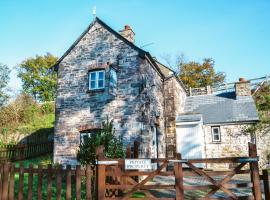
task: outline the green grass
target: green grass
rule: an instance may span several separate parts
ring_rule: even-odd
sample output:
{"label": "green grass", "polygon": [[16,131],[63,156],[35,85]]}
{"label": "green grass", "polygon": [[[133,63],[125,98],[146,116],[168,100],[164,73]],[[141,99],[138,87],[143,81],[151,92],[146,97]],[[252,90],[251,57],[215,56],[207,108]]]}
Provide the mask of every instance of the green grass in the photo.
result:
{"label": "green grass", "polygon": [[52,164],[52,154],[49,154],[39,157],[28,160],[20,161],[15,162],[15,165],[18,167],[22,162],[23,166],[27,167],[31,164],[36,167],[40,164],[46,166],[49,164]]}

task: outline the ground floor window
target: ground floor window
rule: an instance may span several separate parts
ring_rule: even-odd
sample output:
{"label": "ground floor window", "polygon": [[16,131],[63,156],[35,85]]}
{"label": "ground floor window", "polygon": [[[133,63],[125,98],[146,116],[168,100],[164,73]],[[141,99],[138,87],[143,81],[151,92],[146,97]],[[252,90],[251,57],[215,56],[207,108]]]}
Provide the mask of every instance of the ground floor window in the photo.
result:
{"label": "ground floor window", "polygon": [[80,144],[86,143],[85,142],[86,140],[91,137],[95,135],[99,132],[99,129],[91,129],[89,130],[81,131],[80,134]]}
{"label": "ground floor window", "polygon": [[221,142],[221,139],[220,126],[213,126],[212,128],[211,126],[212,137],[212,141],[215,142]]}

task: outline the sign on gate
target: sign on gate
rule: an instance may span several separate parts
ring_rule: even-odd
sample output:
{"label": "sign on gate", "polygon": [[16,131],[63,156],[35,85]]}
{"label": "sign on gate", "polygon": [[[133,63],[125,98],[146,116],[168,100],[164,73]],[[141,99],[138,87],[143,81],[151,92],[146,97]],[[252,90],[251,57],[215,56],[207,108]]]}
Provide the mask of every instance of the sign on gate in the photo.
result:
{"label": "sign on gate", "polygon": [[151,160],[152,159],[125,159],[125,170],[145,170],[152,169]]}

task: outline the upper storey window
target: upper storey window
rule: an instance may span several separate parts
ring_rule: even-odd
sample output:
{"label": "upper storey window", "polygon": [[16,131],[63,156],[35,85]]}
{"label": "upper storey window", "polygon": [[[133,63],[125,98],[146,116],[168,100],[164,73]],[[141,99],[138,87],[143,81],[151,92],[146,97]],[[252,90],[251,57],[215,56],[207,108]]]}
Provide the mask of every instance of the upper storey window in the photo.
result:
{"label": "upper storey window", "polygon": [[89,74],[89,90],[102,89],[105,87],[105,72],[104,70],[101,70],[97,71],[90,71]]}

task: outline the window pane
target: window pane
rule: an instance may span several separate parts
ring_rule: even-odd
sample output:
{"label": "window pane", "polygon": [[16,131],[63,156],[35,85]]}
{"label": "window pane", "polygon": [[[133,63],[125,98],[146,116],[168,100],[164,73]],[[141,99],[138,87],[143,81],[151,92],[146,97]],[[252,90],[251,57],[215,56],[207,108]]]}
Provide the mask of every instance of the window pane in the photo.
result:
{"label": "window pane", "polygon": [[104,81],[103,80],[99,80],[98,83],[98,88],[103,88],[104,87],[103,83],[104,85]]}
{"label": "window pane", "polygon": [[220,140],[219,135],[214,135],[214,141],[219,141]]}
{"label": "window pane", "polygon": [[219,133],[219,129],[217,128],[213,128],[213,132],[218,134]]}
{"label": "window pane", "polygon": [[100,71],[102,72],[99,72],[99,80],[104,80],[104,71]]}
{"label": "window pane", "polygon": [[91,81],[90,86],[91,89],[95,89],[96,88],[95,83],[95,81]]}
{"label": "window pane", "polygon": [[96,77],[96,73],[95,72],[91,72],[90,75],[90,79],[91,81],[95,81]]}

